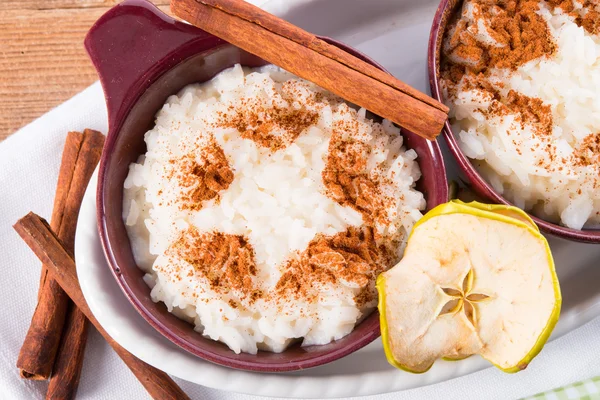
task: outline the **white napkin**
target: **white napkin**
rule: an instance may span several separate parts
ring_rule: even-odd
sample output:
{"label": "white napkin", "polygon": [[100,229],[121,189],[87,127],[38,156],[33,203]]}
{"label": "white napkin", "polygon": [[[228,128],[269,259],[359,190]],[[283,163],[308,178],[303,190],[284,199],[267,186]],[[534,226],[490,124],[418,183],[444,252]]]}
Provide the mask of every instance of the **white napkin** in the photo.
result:
{"label": "white napkin", "polygon": [[[106,111],[100,84],[96,83],[81,93],[22,129],[0,144],[0,180],[2,187],[0,194],[0,288],[0,354],[0,399],[36,399],[44,397],[47,383],[21,380],[15,365],[18,353],[36,303],[40,269],[40,263],[12,229],[12,224],[31,210],[45,217],[50,217],[61,153],[66,133],[70,130],[94,129],[107,132]],[[408,391],[368,397],[375,400],[410,399],[509,399],[530,395],[600,374],[600,317],[571,333],[548,344],[527,370],[515,375],[504,374],[492,368],[447,382]],[[148,395],[132,374],[93,328],[89,338],[78,396],[81,399],[147,399]],[[250,400],[258,397],[229,393],[225,391],[206,388],[177,380],[192,399],[213,399]]]}

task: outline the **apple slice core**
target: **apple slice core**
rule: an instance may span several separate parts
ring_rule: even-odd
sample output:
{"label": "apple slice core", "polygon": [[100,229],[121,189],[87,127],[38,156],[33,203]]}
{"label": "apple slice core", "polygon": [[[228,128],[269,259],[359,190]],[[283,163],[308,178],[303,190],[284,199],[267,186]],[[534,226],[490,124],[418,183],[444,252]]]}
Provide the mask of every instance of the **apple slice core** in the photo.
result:
{"label": "apple slice core", "polygon": [[522,211],[514,207],[453,201],[437,207],[424,216],[415,226],[409,238],[403,259],[396,266],[380,275],[377,282],[381,320],[382,337],[387,357],[392,365],[416,373],[426,372],[438,358],[461,359],[477,353],[505,372],[516,372],[525,368],[540,351],[550,334],[560,314],[561,296],[551,253],[546,240],[529,217]]}

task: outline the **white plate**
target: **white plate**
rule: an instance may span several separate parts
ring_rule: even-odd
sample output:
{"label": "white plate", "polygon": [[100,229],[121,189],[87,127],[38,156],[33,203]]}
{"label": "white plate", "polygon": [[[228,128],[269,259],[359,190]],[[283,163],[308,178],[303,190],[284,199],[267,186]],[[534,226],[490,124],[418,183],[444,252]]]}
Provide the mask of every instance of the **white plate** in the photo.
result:
{"label": "white plate", "polygon": [[[351,355],[327,365],[303,371],[283,374],[260,374],[233,370],[206,362],[182,350],[156,332],[130,305],[120,290],[107,265],[101,248],[96,225],[95,190],[97,179],[94,175],[84,199],[77,228],[76,251],[77,270],[82,290],[93,313],[106,330],[119,344],[144,361],[174,376],[209,387],[264,396],[316,398],[345,397],[384,393],[423,386],[461,376],[485,368],[488,364],[477,356],[458,362],[437,362],[429,372],[417,376],[396,370],[387,364],[379,340]],[[263,7],[315,33],[341,40],[371,56],[398,77],[421,90],[428,90],[426,72],[426,44],[437,1],[373,0],[368,3],[360,0],[272,0]],[[600,295],[597,284],[600,280],[600,270],[594,261],[600,259],[600,246],[572,243],[552,238],[551,242],[563,293],[563,311],[552,338],[560,336],[582,325],[600,314]],[[454,163],[448,162],[449,178],[455,177]]]}

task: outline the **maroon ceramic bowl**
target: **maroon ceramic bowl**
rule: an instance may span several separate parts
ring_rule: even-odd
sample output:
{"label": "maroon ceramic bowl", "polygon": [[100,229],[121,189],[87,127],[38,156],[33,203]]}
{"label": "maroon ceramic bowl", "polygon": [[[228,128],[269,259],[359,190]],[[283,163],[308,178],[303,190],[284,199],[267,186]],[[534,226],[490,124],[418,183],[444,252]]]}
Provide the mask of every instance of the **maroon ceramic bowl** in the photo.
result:
{"label": "maroon ceramic bowl", "polygon": [[[154,328],[178,346],[202,358],[224,366],[247,370],[270,372],[292,371],[317,366],[340,358],[366,345],[379,336],[379,317],[376,311],[358,325],[352,333],[342,339],[327,345],[306,347],[293,346],[281,354],[260,352],[256,355],[234,353],[223,344],[205,338],[187,323],[170,314],[162,303],[154,303],[150,297],[150,290],[143,280],[143,272],[136,266],[122,218],[123,184],[130,164],[146,151],[143,135],[153,126],[155,115],[169,96],[191,83],[205,81],[237,63],[251,67],[265,65],[265,61],[192,26],[174,21],[147,2],[140,0],[127,0],[109,11],[91,28],[85,40],[85,46],[99,74],[105,95],[108,111],[109,131],[100,165],[97,193],[98,226],[106,257],[118,283],[134,307]],[[417,152],[423,175],[419,183],[430,208],[447,200],[447,185],[443,160],[437,143],[425,140],[410,132],[405,132],[406,144]],[[329,42],[375,65],[370,59],[341,44],[325,38]]]}
{"label": "maroon ceramic bowl", "polygon": [[[429,78],[432,96],[443,103],[439,72],[441,56],[441,46],[448,22],[454,14],[459,11],[463,0],[442,0],[435,15],[430,33],[428,52],[428,60]],[[462,151],[452,130],[449,121],[446,121],[443,131],[444,136],[453,155],[459,166],[471,183],[471,188],[486,200],[497,203],[513,205],[494,190],[492,186],[482,177]],[[594,229],[575,230],[539,218],[533,215],[529,214],[542,231],[570,240],[592,243],[600,243],[600,230]]]}

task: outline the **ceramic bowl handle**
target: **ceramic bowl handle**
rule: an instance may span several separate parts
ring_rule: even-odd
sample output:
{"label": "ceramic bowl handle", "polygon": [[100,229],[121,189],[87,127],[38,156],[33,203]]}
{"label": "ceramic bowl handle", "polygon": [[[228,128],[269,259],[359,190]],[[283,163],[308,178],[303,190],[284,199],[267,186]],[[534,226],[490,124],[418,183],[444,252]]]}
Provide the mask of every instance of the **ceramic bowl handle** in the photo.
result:
{"label": "ceramic bowl handle", "polygon": [[106,99],[110,132],[119,128],[114,125],[119,123],[139,96],[160,73],[182,61],[182,56],[190,51],[181,51],[183,46],[192,48],[202,41],[208,39],[214,41],[215,37],[190,25],[178,22],[167,16],[146,0],[126,0],[105,13],[92,27],[87,34],[84,43],[87,51],[99,75]]}

